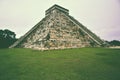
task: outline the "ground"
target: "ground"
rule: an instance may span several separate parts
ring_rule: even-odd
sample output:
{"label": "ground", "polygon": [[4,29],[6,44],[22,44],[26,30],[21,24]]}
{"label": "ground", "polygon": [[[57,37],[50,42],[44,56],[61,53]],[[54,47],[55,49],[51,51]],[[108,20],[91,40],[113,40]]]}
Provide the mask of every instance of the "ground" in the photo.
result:
{"label": "ground", "polygon": [[0,52],[0,80],[120,80],[120,49],[98,48],[85,48],[75,49],[57,50],[42,51],[27,49],[23,49],[17,48],[19,49],[1,49]]}

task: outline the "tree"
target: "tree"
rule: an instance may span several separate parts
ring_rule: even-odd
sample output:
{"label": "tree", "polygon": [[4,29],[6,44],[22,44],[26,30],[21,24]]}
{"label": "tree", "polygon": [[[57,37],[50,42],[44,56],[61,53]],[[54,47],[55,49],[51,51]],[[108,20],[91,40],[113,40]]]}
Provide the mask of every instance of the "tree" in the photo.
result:
{"label": "tree", "polygon": [[116,40],[115,40],[108,42],[111,46],[120,46],[120,41]]}
{"label": "tree", "polygon": [[3,30],[0,30],[0,48],[7,48],[14,43],[17,39],[15,38],[16,34],[13,32],[7,29]]}

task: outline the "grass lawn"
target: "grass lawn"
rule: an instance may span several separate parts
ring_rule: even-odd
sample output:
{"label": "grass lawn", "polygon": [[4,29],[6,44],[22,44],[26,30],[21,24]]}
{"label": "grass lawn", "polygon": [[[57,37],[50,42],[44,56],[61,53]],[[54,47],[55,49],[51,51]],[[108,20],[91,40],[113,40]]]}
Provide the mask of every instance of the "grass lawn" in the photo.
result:
{"label": "grass lawn", "polygon": [[34,50],[28,49],[1,49],[0,52],[0,80],[120,80],[120,49],[116,49],[100,48],[81,48],[79,49],[73,49],[59,50],[41,51]]}

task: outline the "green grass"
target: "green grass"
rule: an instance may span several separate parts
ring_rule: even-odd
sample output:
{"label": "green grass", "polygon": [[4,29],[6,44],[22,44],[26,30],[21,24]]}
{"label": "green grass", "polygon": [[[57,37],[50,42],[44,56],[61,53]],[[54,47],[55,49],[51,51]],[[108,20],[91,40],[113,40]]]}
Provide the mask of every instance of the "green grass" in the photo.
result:
{"label": "green grass", "polygon": [[0,52],[0,80],[120,80],[120,49],[116,49],[100,48],[81,48],[79,49],[73,49],[59,50],[41,51],[34,50],[28,49],[1,49]]}

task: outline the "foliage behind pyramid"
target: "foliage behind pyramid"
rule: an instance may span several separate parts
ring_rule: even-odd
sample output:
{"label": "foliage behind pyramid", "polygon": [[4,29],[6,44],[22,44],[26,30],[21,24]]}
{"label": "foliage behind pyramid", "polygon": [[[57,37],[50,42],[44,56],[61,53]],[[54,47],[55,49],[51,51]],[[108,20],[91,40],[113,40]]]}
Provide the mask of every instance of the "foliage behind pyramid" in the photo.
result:
{"label": "foliage behind pyramid", "polygon": [[57,5],[53,5],[52,7],[47,10],[46,11],[45,18],[44,18],[29,31],[17,41],[11,46],[9,47],[11,48],[16,47],[29,48],[41,50],[54,49],[74,48],[85,47],[99,47],[104,44],[104,41],[103,41],[88,29],[71,16],[69,14],[69,10]]}

